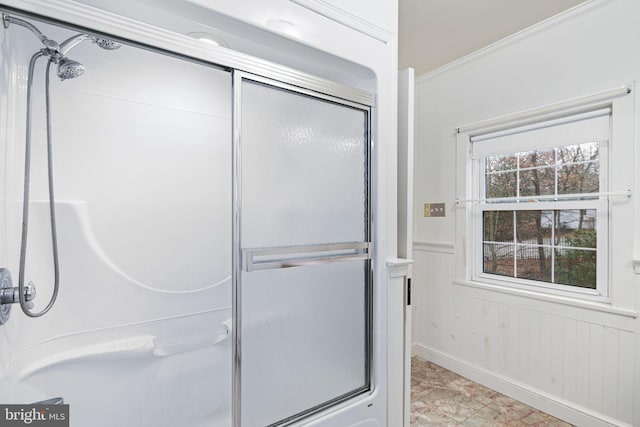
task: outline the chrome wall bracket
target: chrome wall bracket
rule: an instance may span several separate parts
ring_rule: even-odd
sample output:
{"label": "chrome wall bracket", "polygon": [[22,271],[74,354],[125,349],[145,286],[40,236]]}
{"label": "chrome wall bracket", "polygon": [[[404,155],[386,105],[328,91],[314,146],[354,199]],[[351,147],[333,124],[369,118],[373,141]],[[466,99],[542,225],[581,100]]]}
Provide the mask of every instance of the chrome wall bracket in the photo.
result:
{"label": "chrome wall bracket", "polygon": [[[15,303],[20,303],[19,292],[19,288],[13,286],[12,278],[9,270],[4,268],[0,268],[0,325],[6,323],[9,319],[11,311],[11,305]],[[29,308],[33,308],[33,304],[32,300],[36,297],[36,289],[32,282],[29,282],[24,288],[25,299]]]}
{"label": "chrome wall bracket", "polygon": [[2,298],[0,301],[0,325],[6,323],[10,316],[11,309],[11,305],[7,303],[6,305],[4,302],[4,297],[5,293],[12,292],[13,288],[13,284],[10,272],[6,269],[0,267],[0,298]]}

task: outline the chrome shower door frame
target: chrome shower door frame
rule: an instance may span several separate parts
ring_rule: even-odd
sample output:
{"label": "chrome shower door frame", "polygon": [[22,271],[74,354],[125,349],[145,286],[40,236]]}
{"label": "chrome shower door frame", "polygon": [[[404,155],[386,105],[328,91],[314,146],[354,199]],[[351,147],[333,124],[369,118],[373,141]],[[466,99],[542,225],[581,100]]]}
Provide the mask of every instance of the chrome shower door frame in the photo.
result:
{"label": "chrome shower door frame", "polygon": [[[341,93],[332,87],[331,95],[305,87],[304,79],[288,79],[284,81],[233,69],[233,184],[232,199],[233,213],[232,255],[233,345],[232,353],[233,363],[233,427],[242,427],[241,413],[242,393],[242,272],[359,260],[366,260],[365,289],[366,294],[365,309],[365,385],[358,389],[271,425],[269,427],[293,425],[318,415],[324,415],[327,410],[336,410],[352,403],[354,399],[373,393],[375,383],[373,358],[374,354],[373,332],[374,322],[374,272],[373,199],[374,195],[373,186],[373,156],[374,150],[372,132],[374,107],[372,103],[360,103],[361,97],[353,99],[348,91]],[[247,81],[329,102],[363,111],[366,115],[365,132],[366,161],[365,170],[365,242],[343,243],[262,249],[245,249],[241,248],[242,190],[241,128],[242,81]],[[274,261],[270,256],[283,257]],[[313,252],[317,255],[308,255]]]}

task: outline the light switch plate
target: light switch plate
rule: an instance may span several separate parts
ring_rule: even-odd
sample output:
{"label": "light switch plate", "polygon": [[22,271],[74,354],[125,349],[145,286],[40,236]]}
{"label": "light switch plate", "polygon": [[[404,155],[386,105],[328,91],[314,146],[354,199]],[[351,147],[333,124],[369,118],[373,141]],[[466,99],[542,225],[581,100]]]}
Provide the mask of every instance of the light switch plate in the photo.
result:
{"label": "light switch plate", "polygon": [[445,203],[424,203],[424,217],[445,217]]}

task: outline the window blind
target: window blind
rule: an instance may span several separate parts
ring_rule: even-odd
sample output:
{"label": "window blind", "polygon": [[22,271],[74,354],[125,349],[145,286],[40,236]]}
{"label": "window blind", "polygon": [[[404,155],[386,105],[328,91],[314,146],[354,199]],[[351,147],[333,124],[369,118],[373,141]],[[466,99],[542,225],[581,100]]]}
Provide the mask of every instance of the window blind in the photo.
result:
{"label": "window blind", "polygon": [[603,108],[597,110],[570,115],[563,117],[488,133],[471,136],[473,159],[490,155],[519,152],[535,149],[540,149],[596,141],[608,141],[610,133],[610,126],[611,108]]}

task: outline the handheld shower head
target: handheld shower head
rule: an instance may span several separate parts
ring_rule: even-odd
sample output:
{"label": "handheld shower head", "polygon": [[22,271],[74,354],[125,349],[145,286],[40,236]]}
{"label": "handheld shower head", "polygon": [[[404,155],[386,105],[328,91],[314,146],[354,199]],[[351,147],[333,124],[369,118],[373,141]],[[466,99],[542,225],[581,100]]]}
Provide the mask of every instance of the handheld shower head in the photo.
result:
{"label": "handheld shower head", "polygon": [[57,69],[57,73],[58,77],[62,80],[70,79],[78,77],[84,73],[85,67],[80,63],[76,61],[64,57],[59,60]]}
{"label": "handheld shower head", "polygon": [[96,44],[103,49],[108,50],[114,50],[118,49],[122,46],[121,44],[109,39],[98,37],[92,37],[93,40],[95,44]]}

